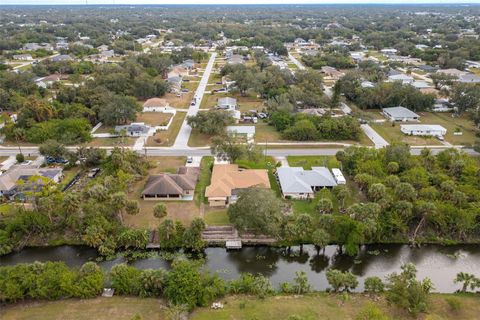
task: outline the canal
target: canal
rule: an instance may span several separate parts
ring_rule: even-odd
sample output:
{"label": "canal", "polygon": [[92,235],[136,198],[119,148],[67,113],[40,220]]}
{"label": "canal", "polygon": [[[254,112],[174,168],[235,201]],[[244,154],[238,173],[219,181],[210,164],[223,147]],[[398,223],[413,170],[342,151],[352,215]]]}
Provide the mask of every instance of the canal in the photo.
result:
{"label": "canal", "polygon": [[[261,247],[246,247],[237,251],[227,251],[223,248],[206,248],[205,253],[205,267],[212,272],[218,272],[223,279],[236,279],[242,272],[259,273],[269,277],[273,284],[277,287],[281,282],[292,281],[295,276],[295,272],[302,270],[307,273],[310,283],[315,290],[324,290],[328,288],[325,273],[328,268],[334,268],[342,270],[348,270],[359,277],[359,290],[363,290],[363,278],[370,276],[378,276],[383,279],[389,274],[395,271],[399,271],[401,265],[409,262],[416,265],[419,278],[429,277],[432,281],[437,292],[447,293],[455,291],[460,285],[454,284],[453,280],[459,271],[468,272],[480,277],[480,246],[476,245],[442,246],[438,245],[426,245],[420,248],[411,248],[406,245],[369,245],[363,247],[360,253],[355,257],[339,254],[337,246],[329,246],[318,255],[313,246],[304,246],[302,253],[299,247],[295,247],[289,252],[284,248]],[[20,252],[0,257],[0,266],[13,265],[20,263],[31,263],[35,261],[64,261],[68,266],[77,267],[88,261],[96,261],[98,255],[95,249],[83,246],[59,246],[55,247],[26,248]],[[169,262],[156,255],[155,257],[138,259],[128,263],[140,269],[153,268],[169,268]],[[124,257],[113,260],[98,262],[103,268],[110,269],[113,265],[125,262]]]}

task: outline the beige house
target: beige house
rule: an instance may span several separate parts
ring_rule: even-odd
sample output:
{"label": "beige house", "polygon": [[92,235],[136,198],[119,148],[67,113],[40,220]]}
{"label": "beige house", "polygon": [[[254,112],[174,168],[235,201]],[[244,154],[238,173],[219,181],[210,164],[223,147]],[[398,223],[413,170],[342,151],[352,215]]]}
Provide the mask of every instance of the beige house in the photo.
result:
{"label": "beige house", "polygon": [[165,111],[169,108],[169,104],[167,100],[162,98],[151,98],[146,101],[143,105],[143,111],[146,112],[161,112]]}
{"label": "beige house", "polygon": [[238,192],[244,189],[254,187],[270,188],[270,184],[268,176],[268,171],[263,169],[240,169],[236,164],[215,164],[212,171],[211,184],[206,188],[205,195],[208,199],[210,207],[223,207],[236,202],[238,196]]}
{"label": "beige house", "polygon": [[141,196],[145,200],[192,200],[196,184],[198,180],[199,172],[199,167],[180,167],[176,174],[164,173],[149,176]]}

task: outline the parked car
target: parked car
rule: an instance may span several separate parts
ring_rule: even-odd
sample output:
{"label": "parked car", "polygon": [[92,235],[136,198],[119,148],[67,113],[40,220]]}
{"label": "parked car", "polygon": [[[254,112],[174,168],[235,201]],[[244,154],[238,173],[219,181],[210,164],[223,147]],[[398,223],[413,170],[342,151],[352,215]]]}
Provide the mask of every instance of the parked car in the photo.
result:
{"label": "parked car", "polygon": [[100,168],[94,168],[90,169],[87,175],[87,177],[92,179],[93,178],[98,175],[99,171],[100,173]]}
{"label": "parked car", "polygon": [[49,156],[48,155],[45,159],[46,163],[49,164],[68,164],[68,160],[60,158],[56,158]]}
{"label": "parked car", "polygon": [[193,163],[193,157],[192,156],[188,156],[187,159],[187,163]]}
{"label": "parked car", "polygon": [[265,119],[269,116],[265,113],[261,112],[256,115],[261,119]]}
{"label": "parked car", "polygon": [[181,91],[185,93],[188,93],[190,91],[187,89],[182,89]]}

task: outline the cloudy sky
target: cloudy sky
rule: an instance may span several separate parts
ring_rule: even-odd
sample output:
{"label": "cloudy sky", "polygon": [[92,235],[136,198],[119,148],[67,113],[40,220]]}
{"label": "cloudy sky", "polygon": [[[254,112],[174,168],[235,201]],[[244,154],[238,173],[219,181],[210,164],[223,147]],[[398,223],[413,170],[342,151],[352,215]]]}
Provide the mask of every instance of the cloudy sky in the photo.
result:
{"label": "cloudy sky", "polygon": [[[333,3],[389,3],[393,4],[398,3],[404,4],[409,3],[480,3],[480,0],[87,0],[89,4],[273,4],[308,3],[312,4]],[[6,4],[10,5],[19,4],[37,4],[41,5],[48,4],[54,5],[63,4],[85,4],[85,0],[0,0],[0,4]]]}

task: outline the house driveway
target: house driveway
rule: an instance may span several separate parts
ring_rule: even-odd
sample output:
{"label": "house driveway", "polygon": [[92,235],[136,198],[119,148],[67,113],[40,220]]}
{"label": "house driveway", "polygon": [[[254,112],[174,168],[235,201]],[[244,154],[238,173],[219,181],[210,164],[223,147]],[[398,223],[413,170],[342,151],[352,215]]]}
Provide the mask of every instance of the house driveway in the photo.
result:
{"label": "house driveway", "polygon": [[376,149],[379,149],[388,146],[389,144],[386,140],[371,127],[367,124],[362,124],[360,127],[367,136],[374,144]]}

